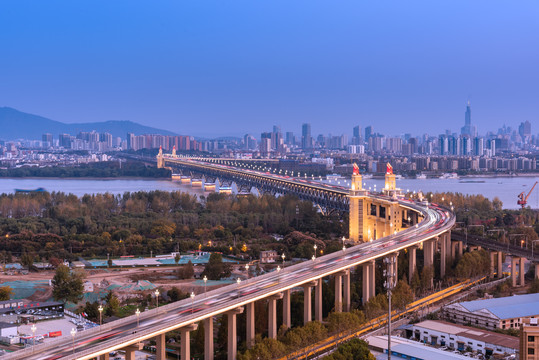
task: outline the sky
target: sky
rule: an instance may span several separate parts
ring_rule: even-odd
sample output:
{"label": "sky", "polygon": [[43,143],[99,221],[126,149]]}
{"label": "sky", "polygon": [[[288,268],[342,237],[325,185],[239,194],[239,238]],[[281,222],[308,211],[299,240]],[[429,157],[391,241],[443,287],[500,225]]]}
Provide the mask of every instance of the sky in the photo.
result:
{"label": "sky", "polygon": [[273,124],[300,135],[302,123],[311,123],[313,134],[351,134],[354,126],[373,126],[374,131],[389,135],[441,133],[447,129],[457,132],[464,123],[465,102],[471,100],[473,123],[481,134],[505,125],[515,127],[527,120],[531,122],[534,135],[539,129],[539,1],[455,0],[398,0],[362,1],[277,0],[265,1],[241,0],[157,0],[88,0],[84,1],[0,0],[0,104],[67,123],[113,120],[129,120],[183,134],[207,137],[252,134],[258,137],[262,131],[271,131]]}

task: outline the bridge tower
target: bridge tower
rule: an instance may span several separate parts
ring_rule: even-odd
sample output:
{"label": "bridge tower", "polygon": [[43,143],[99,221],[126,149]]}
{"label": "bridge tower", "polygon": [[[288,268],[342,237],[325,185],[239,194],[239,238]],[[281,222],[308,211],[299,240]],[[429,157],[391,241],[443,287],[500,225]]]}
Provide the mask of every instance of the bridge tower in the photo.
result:
{"label": "bridge tower", "polygon": [[350,191],[349,196],[349,239],[355,243],[368,240],[365,234],[364,224],[365,216],[365,204],[366,192],[362,187],[362,177],[359,171],[359,167],[354,162],[353,167],[353,171]]}
{"label": "bridge tower", "polygon": [[172,157],[176,157],[177,156],[176,152],[176,148],[177,147],[173,146],[172,155]]}
{"label": "bridge tower", "polygon": [[389,162],[387,164],[387,168],[385,176],[385,185],[384,190],[389,191],[396,190],[396,177],[394,173],[393,172],[393,168]]}
{"label": "bridge tower", "polygon": [[157,160],[157,168],[163,168],[165,167],[165,163],[163,155],[162,147],[160,146],[158,155],[156,156]]}

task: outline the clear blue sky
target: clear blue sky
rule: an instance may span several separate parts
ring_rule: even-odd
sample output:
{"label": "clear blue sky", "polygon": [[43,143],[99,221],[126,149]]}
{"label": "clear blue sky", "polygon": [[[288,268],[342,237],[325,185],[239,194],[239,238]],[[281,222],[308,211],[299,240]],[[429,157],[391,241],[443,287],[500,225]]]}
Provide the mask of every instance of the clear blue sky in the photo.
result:
{"label": "clear blue sky", "polygon": [[465,101],[469,98],[472,103],[472,121],[481,133],[501,127],[504,123],[515,127],[524,120],[532,122],[532,133],[539,133],[539,1],[447,0],[403,1],[233,0],[151,1],[89,0],[85,1],[1,0],[0,5],[0,104],[65,122],[85,122],[126,119],[184,134],[203,135],[259,134],[277,124],[285,131],[300,133],[302,122],[311,122],[313,135],[351,133],[353,125],[372,125],[375,130],[389,135],[430,133],[437,134],[447,128],[458,131],[464,122]]}

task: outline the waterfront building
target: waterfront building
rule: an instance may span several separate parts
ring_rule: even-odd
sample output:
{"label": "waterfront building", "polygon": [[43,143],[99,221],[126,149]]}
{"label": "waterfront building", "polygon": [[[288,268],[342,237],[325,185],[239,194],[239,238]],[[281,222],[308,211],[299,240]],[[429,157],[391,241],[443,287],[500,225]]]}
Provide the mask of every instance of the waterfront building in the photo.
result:
{"label": "waterfront building", "polygon": [[539,333],[538,318],[533,318],[531,319],[525,319],[521,325],[520,334],[520,345],[519,347],[520,359],[525,360],[539,360]]}

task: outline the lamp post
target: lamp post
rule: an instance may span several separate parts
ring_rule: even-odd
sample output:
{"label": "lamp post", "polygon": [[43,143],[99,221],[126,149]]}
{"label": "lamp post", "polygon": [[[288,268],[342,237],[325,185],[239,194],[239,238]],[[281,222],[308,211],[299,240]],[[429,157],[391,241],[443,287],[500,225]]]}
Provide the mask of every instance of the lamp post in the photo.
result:
{"label": "lamp post", "polygon": [[72,328],[70,332],[71,336],[72,336],[72,340],[73,354],[75,353],[75,344],[74,342],[75,336],[77,332],[78,331],[74,328]]}
{"label": "lamp post", "polygon": [[138,307],[135,312],[137,319],[137,327],[139,327],[139,317],[141,312],[140,311]]}
{"label": "lamp post", "polygon": [[34,323],[31,328],[31,330],[33,334],[33,344],[32,353],[34,352],[35,342],[35,333],[37,329]]}
{"label": "lamp post", "polygon": [[314,250],[313,261],[316,257],[317,246],[315,243],[314,248]]}
{"label": "lamp post", "polygon": [[207,276],[206,275],[203,277],[204,285],[204,294],[206,298],[206,284],[208,280]]}
{"label": "lamp post", "polygon": [[346,249],[345,244],[345,237],[344,236],[342,237],[343,247],[342,246],[343,253]]}
{"label": "lamp post", "polygon": [[100,304],[98,308],[99,314],[99,324],[101,327],[102,323],[102,314],[103,308],[101,304]]}
{"label": "lamp post", "polygon": [[157,310],[159,305],[158,302],[158,297],[160,293],[158,289],[156,289],[154,293],[156,297],[156,304]]}
{"label": "lamp post", "polygon": [[285,255],[284,252],[281,256],[283,264],[283,270],[285,266]]}
{"label": "lamp post", "polygon": [[392,359],[391,358],[391,297],[392,291],[396,285],[397,275],[395,271],[396,266],[396,255],[393,254],[383,259],[386,266],[386,270],[384,270],[384,275],[386,276],[386,280],[384,284],[386,288],[388,297],[388,360]]}
{"label": "lamp post", "polygon": [[191,313],[194,313],[194,301],[195,295],[193,291],[192,291],[190,295],[192,303],[192,306]]}
{"label": "lamp post", "polygon": [[247,275],[247,279],[249,279],[249,264],[247,264],[246,263],[245,268]]}

